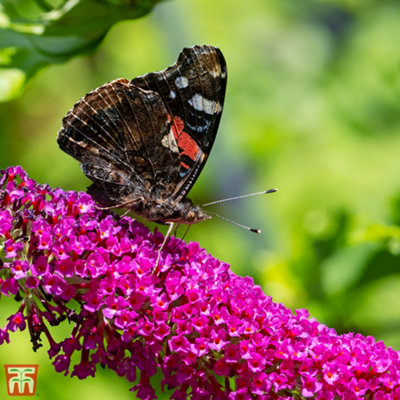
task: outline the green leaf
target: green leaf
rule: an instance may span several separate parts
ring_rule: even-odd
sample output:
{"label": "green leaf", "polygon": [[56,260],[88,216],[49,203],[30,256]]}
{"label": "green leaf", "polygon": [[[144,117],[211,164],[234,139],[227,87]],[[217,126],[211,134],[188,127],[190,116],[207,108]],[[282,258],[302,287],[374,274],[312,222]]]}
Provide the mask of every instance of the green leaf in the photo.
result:
{"label": "green leaf", "polygon": [[39,69],[51,64],[65,62],[75,55],[86,54],[94,50],[101,42],[112,25],[121,20],[139,18],[151,11],[154,5],[162,0],[78,0],[58,1],[32,0],[28,1],[0,0],[0,101],[6,101],[12,99],[20,93],[24,85]]}

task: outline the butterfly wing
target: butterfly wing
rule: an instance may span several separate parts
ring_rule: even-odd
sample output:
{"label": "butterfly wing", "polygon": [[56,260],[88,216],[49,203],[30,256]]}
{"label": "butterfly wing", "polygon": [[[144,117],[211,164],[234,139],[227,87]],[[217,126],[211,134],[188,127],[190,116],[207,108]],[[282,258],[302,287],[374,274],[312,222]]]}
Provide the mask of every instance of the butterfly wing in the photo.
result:
{"label": "butterfly wing", "polygon": [[161,97],[156,93],[138,88],[122,78],[108,83],[84,96],[65,117],[57,138],[60,148],[78,160],[85,175],[94,182],[89,191],[103,204],[118,205],[137,200],[144,197],[167,197],[171,190],[169,184],[175,186],[179,179],[180,168],[177,145],[171,129],[172,123]]}
{"label": "butterfly wing", "polygon": [[159,202],[179,203],[193,185],[205,163],[215,138],[221,115],[226,87],[226,65],[220,50],[209,45],[183,49],[175,64],[163,71],[144,75],[129,82],[123,79],[113,81],[89,93],[81,99],[65,117],[57,139],[61,149],[79,160],[83,171],[94,183],[89,190],[100,202],[112,205],[122,205],[129,202],[134,210],[136,200],[155,199]]}
{"label": "butterfly wing", "polygon": [[180,177],[171,196],[178,202],[186,195],[198,177],[208,157],[216,135],[221,116],[225,95],[227,76],[226,64],[221,51],[217,48],[207,45],[183,49],[176,63],[165,70],[148,74],[135,78],[130,82],[135,86],[158,93],[164,103],[172,122],[172,130],[179,149]]}

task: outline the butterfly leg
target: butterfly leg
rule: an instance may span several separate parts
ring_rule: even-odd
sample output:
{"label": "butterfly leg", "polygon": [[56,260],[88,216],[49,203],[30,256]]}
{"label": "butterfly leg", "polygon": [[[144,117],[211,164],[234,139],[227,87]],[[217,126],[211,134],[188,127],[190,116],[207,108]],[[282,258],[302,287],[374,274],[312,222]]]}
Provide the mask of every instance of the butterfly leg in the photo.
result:
{"label": "butterfly leg", "polygon": [[[185,237],[188,232],[191,225],[189,224],[188,224],[184,234],[177,244],[176,245],[172,250],[173,251],[183,242]],[[176,229],[175,230],[174,235],[176,238],[176,232],[179,225],[178,225]]]}
{"label": "butterfly leg", "polygon": [[125,211],[121,216],[121,218],[122,218],[129,214],[131,210],[130,211],[129,209]]}
{"label": "butterfly leg", "polygon": [[160,247],[158,251],[157,257],[155,265],[155,270],[158,266],[159,260],[160,260],[161,252],[164,247],[166,243],[168,238],[173,230],[174,224],[173,222],[168,222],[167,224],[169,225],[168,230]]}
{"label": "butterfly leg", "polygon": [[[96,206],[96,210],[103,211],[112,210],[110,209],[118,208],[114,206],[106,207],[100,207]],[[122,218],[129,214],[131,210],[129,209],[127,209],[127,210],[119,216]]]}
{"label": "butterfly leg", "polygon": [[[96,205],[96,209],[99,210],[110,210],[116,208],[122,208],[133,203],[130,201],[128,202],[122,203],[109,206],[104,206],[104,207]],[[128,212],[130,211],[129,209]]]}
{"label": "butterfly leg", "polygon": [[177,236],[177,232],[180,225],[179,223],[177,224],[176,224],[173,235],[174,236],[176,237]]}
{"label": "butterfly leg", "polygon": [[[110,210],[116,208],[123,208],[128,206],[132,206],[132,202],[130,200],[129,202],[125,202],[123,203],[117,204],[110,206],[104,206],[104,207],[96,205],[96,209],[102,211]],[[122,215],[121,213],[121,218],[125,217],[127,215],[131,212],[131,209],[129,207]]]}

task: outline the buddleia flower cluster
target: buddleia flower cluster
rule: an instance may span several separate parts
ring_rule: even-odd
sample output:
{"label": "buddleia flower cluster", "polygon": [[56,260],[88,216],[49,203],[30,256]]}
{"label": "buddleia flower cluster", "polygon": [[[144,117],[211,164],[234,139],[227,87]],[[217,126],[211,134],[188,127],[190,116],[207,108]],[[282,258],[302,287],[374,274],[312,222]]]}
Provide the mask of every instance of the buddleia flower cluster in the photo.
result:
{"label": "buddleia flower cluster", "polygon": [[[29,329],[34,351],[44,345],[57,372],[83,379],[95,375],[97,365],[106,366],[132,383],[132,389],[141,400],[157,399],[150,380],[158,370],[162,371],[162,388],[170,393],[170,399],[229,399],[233,400],[270,399],[317,399],[321,400],[354,399],[400,400],[400,353],[369,337],[351,333],[341,335],[310,317],[306,310],[292,311],[272,301],[250,278],[234,275],[227,264],[212,257],[196,243],[187,244],[173,237],[169,238],[161,252],[160,263],[155,266],[159,249],[164,238],[160,232],[152,233],[144,226],[128,217],[123,217],[98,209],[87,193],[67,192],[34,182],[20,167],[12,167],[0,172],[0,294],[15,298],[15,309],[0,332],[0,343],[9,342],[16,331]],[[69,336],[58,342],[52,336],[53,327],[62,323],[71,327]]]}

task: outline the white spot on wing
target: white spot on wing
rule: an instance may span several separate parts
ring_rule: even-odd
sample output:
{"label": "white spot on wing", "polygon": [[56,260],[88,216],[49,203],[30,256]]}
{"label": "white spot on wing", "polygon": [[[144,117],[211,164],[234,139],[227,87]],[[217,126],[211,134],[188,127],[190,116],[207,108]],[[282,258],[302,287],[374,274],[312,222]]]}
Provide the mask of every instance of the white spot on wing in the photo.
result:
{"label": "white spot on wing", "polygon": [[176,98],[176,94],[175,91],[171,90],[169,96],[171,97],[169,98],[175,99]]}
{"label": "white spot on wing", "polygon": [[172,130],[170,130],[170,132],[163,137],[161,141],[162,146],[171,150],[172,152],[179,153],[179,150],[174,137]]}
{"label": "white spot on wing", "polygon": [[185,88],[188,86],[188,82],[189,83],[187,78],[183,76],[180,76],[176,78],[175,81],[176,86],[180,89]]}
{"label": "white spot on wing", "polygon": [[216,65],[215,64],[214,69],[210,69],[209,71],[212,77],[217,78],[219,78],[221,75],[221,69],[220,65]]}
{"label": "white spot on wing", "polygon": [[199,94],[195,94],[192,98],[188,100],[189,103],[195,110],[204,112],[208,114],[213,114],[221,112],[222,108],[219,102],[218,102],[204,98],[203,96]]}

